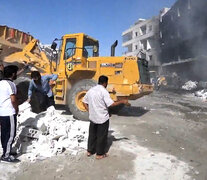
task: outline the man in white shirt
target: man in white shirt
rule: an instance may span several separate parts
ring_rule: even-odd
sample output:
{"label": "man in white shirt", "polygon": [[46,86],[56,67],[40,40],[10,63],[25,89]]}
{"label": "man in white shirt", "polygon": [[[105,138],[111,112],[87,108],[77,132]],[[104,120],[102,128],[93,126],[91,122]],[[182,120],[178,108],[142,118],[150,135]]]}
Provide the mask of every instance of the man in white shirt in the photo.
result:
{"label": "man in white shirt", "polygon": [[16,99],[16,95],[17,91],[16,86],[13,82],[13,80],[15,80],[17,76],[18,67],[13,65],[9,65],[4,68],[4,79],[0,81],[0,114],[1,134],[1,142],[3,150],[3,154],[1,157],[1,161],[4,162],[19,162],[19,160],[14,158],[11,154],[11,150],[12,146],[16,133],[16,126],[17,120],[16,116],[18,113],[18,104]]}
{"label": "man in white shirt", "polygon": [[107,155],[105,151],[107,144],[107,139],[109,124],[109,115],[108,108],[122,104],[129,104],[127,99],[122,100],[115,102],[111,99],[110,95],[106,88],[108,84],[108,77],[104,76],[100,76],[98,81],[98,85],[95,85],[97,86],[91,88],[86,94],[83,99],[83,103],[85,107],[89,112],[89,118],[90,122],[89,131],[87,155],[89,156],[96,153],[96,159],[101,159],[108,156]]}

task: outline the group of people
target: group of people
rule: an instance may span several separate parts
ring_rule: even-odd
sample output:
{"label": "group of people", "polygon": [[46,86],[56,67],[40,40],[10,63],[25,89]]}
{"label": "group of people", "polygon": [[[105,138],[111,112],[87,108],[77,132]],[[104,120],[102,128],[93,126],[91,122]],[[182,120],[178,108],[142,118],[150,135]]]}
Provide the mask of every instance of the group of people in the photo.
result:
{"label": "group of people", "polygon": [[[96,159],[101,159],[107,157],[108,155],[106,152],[107,144],[107,140],[109,125],[109,113],[108,108],[116,106],[122,104],[129,105],[128,100],[126,99],[121,100],[114,102],[111,98],[109,93],[106,89],[108,82],[108,77],[104,76],[100,76],[98,81],[98,85],[94,86],[87,92],[83,99],[83,104],[86,109],[89,113],[89,121],[90,119],[88,142],[87,152],[87,156],[92,156],[90,155],[96,154]],[[11,65],[4,67],[2,63],[0,63],[0,115],[1,137],[1,142],[3,150],[3,154],[1,157],[1,161],[8,162],[19,162],[19,160],[14,157],[12,153],[12,146],[15,136],[16,132],[17,116],[18,112],[17,89],[15,84],[13,81],[17,78],[18,72],[18,67],[14,65]],[[54,74],[42,76],[39,71],[31,71],[31,81],[29,85],[28,92],[28,97],[27,101],[30,102],[31,101],[32,93],[35,91],[39,93],[40,106],[42,106],[43,112],[48,106],[55,105],[54,96],[51,87],[54,83],[57,80],[58,76]]]}
{"label": "group of people", "polygon": [[[1,144],[3,149],[3,153],[0,159],[3,162],[10,162],[12,163],[19,162],[19,159],[15,158],[12,152],[12,146],[16,133],[17,118],[18,110],[18,104],[17,93],[18,89],[13,81],[16,80],[17,76],[25,70],[25,67],[19,71],[17,66],[13,65],[9,65],[4,68],[3,62],[0,62],[0,115],[1,137]],[[46,108],[50,106],[55,104],[54,100],[54,96],[51,89],[51,86],[58,77],[57,75],[49,75],[41,76],[39,71],[31,71],[31,77],[32,81],[30,82],[28,92],[28,102],[30,102],[33,92],[36,91],[41,95],[40,101],[40,106],[42,106],[42,111],[46,110]]]}

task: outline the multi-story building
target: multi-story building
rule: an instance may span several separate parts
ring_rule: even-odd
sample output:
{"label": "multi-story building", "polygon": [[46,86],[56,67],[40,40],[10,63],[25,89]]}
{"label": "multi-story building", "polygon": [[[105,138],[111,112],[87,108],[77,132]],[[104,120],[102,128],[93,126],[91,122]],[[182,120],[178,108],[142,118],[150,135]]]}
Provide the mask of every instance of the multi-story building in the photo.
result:
{"label": "multi-story building", "polygon": [[122,33],[123,42],[122,45],[126,50],[124,53],[125,56],[136,56],[147,59],[148,61],[150,66],[158,66],[160,65],[159,60],[159,50],[160,52],[159,45],[159,39],[158,41],[159,35],[159,18],[157,15],[157,17],[153,17],[153,18],[148,20],[142,19],[140,19],[133,25],[128,29]]}
{"label": "multi-story building", "polygon": [[169,73],[173,72],[177,72],[180,76],[190,79],[198,80],[206,80],[207,76],[206,65],[207,67],[207,13],[206,9],[207,5],[207,0],[177,0],[176,2],[166,14],[160,18],[160,45],[161,51],[160,58],[162,65],[162,70]]}
{"label": "multi-story building", "polygon": [[207,13],[206,9],[207,5],[207,0],[178,0],[165,15],[160,18],[160,33],[161,53],[161,57],[162,63],[166,63],[174,61],[181,61],[185,59],[192,58],[202,55],[206,55],[207,53],[206,49],[207,45]]}

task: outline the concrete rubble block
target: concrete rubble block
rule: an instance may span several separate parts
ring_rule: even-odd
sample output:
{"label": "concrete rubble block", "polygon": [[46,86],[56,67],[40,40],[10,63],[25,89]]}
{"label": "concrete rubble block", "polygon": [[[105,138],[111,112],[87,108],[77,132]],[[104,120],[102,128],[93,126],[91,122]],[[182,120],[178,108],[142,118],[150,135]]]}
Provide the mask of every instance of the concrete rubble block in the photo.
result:
{"label": "concrete rubble block", "polygon": [[21,154],[31,153],[33,151],[34,147],[32,143],[33,142],[26,141],[28,142],[22,142],[18,150],[18,152],[23,153]]}
{"label": "concrete rubble block", "polygon": [[54,107],[55,106],[51,106],[49,107],[48,107],[46,111],[47,111],[47,115],[52,117],[56,114],[54,113],[57,113]]}
{"label": "concrete rubble block", "polygon": [[44,122],[44,121],[39,120],[39,122],[38,120],[36,125],[37,129],[41,131],[42,133],[46,133],[48,129]]}
{"label": "concrete rubble block", "polygon": [[25,102],[20,105],[19,106],[19,113],[21,113],[25,111],[26,110],[30,110],[31,112],[31,107],[30,103],[26,101],[27,102]]}
{"label": "concrete rubble block", "polygon": [[24,128],[23,128],[20,134],[20,136],[24,136],[32,138],[37,139],[40,137],[38,136],[42,134],[42,132],[41,131],[34,129],[26,127]]}

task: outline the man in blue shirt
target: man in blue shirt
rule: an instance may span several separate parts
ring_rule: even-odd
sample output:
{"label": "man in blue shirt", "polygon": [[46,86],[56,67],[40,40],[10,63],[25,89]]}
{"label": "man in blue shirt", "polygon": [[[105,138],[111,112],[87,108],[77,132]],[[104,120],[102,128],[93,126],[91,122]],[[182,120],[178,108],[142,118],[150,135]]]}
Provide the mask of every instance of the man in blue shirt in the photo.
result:
{"label": "man in blue shirt", "polygon": [[[38,94],[37,95],[39,102],[40,113],[42,111],[44,111],[50,106],[55,105],[54,99],[54,95],[52,91],[52,87],[50,86],[54,85],[54,84],[58,77],[56,74],[47,75],[41,76],[39,71],[32,71],[31,76],[32,80],[30,83],[28,91],[28,100],[26,101],[30,102],[31,100],[32,95],[34,91]],[[39,113],[38,111],[37,113]]]}

